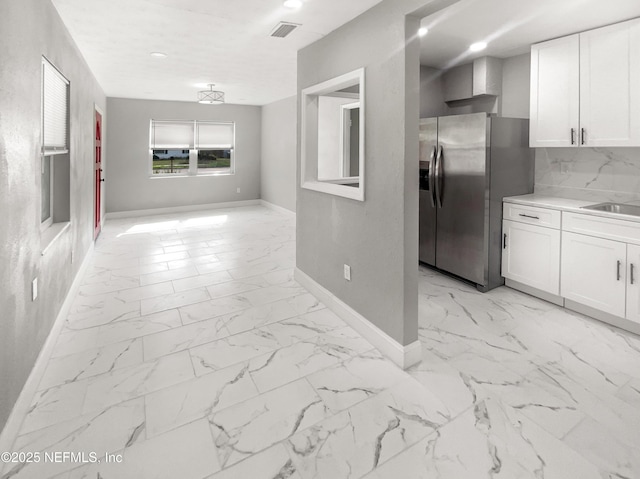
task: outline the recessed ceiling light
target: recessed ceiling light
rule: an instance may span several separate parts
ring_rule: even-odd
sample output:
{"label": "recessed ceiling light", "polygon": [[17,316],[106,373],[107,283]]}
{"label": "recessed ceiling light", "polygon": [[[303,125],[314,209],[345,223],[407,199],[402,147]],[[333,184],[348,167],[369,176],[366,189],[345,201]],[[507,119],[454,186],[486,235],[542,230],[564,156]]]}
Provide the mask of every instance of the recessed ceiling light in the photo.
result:
{"label": "recessed ceiling light", "polygon": [[487,43],[485,42],[477,42],[470,45],[469,50],[473,52],[478,52],[483,50],[487,47]]}
{"label": "recessed ceiling light", "polygon": [[286,7],[292,9],[296,9],[301,7],[302,5],[302,0],[285,0],[283,4]]}
{"label": "recessed ceiling light", "polygon": [[425,36],[428,32],[428,28],[424,27],[421,27],[418,31],[418,35],[421,37]]}
{"label": "recessed ceiling light", "polygon": [[152,52],[149,54],[153,57],[158,58],[163,58],[167,57],[167,54],[162,52]]}

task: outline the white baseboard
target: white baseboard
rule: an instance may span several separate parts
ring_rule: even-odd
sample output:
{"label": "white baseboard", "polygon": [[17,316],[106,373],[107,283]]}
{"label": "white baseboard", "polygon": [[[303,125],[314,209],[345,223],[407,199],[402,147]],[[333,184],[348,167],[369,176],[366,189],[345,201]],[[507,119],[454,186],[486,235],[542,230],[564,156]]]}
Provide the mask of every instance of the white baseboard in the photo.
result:
{"label": "white baseboard", "polygon": [[418,339],[405,347],[399,343],[329,291],[296,267],[294,273],[295,279],[322,302],[382,353],[401,368],[406,369],[420,362],[421,358],[421,345]]}
{"label": "white baseboard", "polygon": [[640,335],[640,325],[635,322],[586,306],[569,299],[565,299],[565,306],[566,308],[597,320],[603,322],[607,323],[612,326],[628,331],[637,335]]}
{"label": "white baseboard", "polygon": [[564,299],[560,296],[552,294],[519,282],[508,279],[505,279],[505,286],[512,288],[530,295],[544,300],[550,302],[559,306],[564,306]]}
{"label": "white baseboard", "polygon": [[116,212],[110,212],[106,213],[105,218],[109,219],[128,218],[143,216],[168,214],[195,211],[240,207],[257,205],[261,205],[261,200],[257,199],[245,200],[240,201],[193,205],[160,208],[139,210],[135,210]]}
{"label": "white baseboard", "polygon": [[280,212],[289,216],[295,217],[296,216],[296,212],[290,210],[280,206],[276,205],[265,200],[260,200],[262,205],[270,209]]}
{"label": "white baseboard", "polygon": [[539,298],[565,308],[579,313],[596,320],[607,323],[612,326],[622,329],[640,336],[640,324],[578,303],[560,296],[551,294],[518,282],[506,279],[505,286],[512,288]]}
{"label": "white baseboard", "polygon": [[46,368],[52,354],[60,332],[63,328],[70,309],[81,285],[82,280],[89,266],[94,250],[93,241],[73,281],[60,310],[57,316],[24,386],[10,414],[4,427],[0,433],[0,452],[11,451],[20,429]]}

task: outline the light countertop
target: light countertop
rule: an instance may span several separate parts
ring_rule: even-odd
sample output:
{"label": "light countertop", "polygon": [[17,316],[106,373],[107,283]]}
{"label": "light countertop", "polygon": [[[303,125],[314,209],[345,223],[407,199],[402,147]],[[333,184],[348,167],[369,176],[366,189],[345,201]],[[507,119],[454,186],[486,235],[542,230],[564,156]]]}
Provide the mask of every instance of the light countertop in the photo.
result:
{"label": "light countertop", "polygon": [[[505,202],[545,208],[609,218],[619,220],[631,221],[640,223],[640,217],[636,216],[608,212],[585,209],[582,207],[602,203],[605,201],[591,200],[583,200],[557,197],[534,193],[525,195],[506,197],[502,200]],[[638,205],[637,201],[627,203],[631,204]]]}

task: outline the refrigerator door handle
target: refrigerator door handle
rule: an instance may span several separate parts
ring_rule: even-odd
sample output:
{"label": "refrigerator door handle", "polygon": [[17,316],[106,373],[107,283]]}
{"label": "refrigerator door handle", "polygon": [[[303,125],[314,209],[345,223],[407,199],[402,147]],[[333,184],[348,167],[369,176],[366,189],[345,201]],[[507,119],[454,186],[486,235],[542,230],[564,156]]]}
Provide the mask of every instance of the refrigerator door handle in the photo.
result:
{"label": "refrigerator door handle", "polygon": [[434,189],[435,179],[435,162],[437,147],[433,146],[432,152],[430,156],[429,171],[428,181],[429,183],[428,188],[429,186],[430,198],[432,207],[436,207],[435,193]]}
{"label": "refrigerator door handle", "polygon": [[436,182],[435,189],[435,193],[438,207],[442,209],[442,202],[443,176],[443,148],[444,147],[440,146],[436,157],[435,166]]}

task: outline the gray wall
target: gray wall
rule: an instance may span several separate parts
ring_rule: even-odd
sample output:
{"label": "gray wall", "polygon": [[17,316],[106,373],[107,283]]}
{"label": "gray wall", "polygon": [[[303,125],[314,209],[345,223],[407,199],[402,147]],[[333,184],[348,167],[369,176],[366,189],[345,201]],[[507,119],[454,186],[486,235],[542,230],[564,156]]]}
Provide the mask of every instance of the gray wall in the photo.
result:
{"label": "gray wall", "polygon": [[529,118],[530,74],[530,53],[520,55],[503,59],[502,82],[502,93],[500,97],[483,97],[447,103],[444,102],[444,82],[441,70],[426,66],[421,66],[421,83],[420,114],[421,118],[431,117],[443,115],[453,115],[480,112],[495,113],[499,116],[517,118]]}
{"label": "gray wall", "polygon": [[[422,1],[386,0],[317,42],[301,50],[298,55],[298,90],[302,89],[361,67],[365,67],[366,130],[365,134],[366,176],[366,201],[362,202],[298,188],[297,221],[297,267],[400,343],[405,345],[417,340],[418,190],[418,132],[420,76],[419,69],[419,42],[416,34],[420,17],[426,15],[426,9],[411,17],[405,16],[426,3]],[[343,279],[344,263],[351,265],[351,283]],[[429,2],[434,11],[454,2]]]}
{"label": "gray wall", "polygon": [[[93,128],[94,102],[104,110],[106,101],[103,93],[49,0],[1,0],[0,6],[0,128],[0,246],[0,424],[2,428],[30,372],[63,302],[75,275],[92,242],[93,234]],[[70,81],[70,229],[59,238],[45,256],[41,256],[40,231],[40,202],[41,58],[44,54]],[[39,280],[39,298],[31,302],[31,282],[36,276]],[[74,264],[70,264],[72,250],[74,254]]]}
{"label": "gray wall", "polygon": [[[115,212],[227,202],[260,198],[261,108],[256,106],[222,105],[203,105],[196,102],[186,102],[108,98],[109,122],[107,132],[107,152],[108,168],[105,172],[106,178],[106,212]],[[170,178],[150,178],[149,131],[151,119],[182,120],[214,120],[235,122],[235,175]]]}
{"label": "gray wall", "polygon": [[262,107],[262,144],[261,167],[261,199],[292,211],[296,211],[296,119],[297,97],[293,96],[267,105]]}
{"label": "gray wall", "polygon": [[530,102],[530,53],[520,55],[503,59],[502,108],[502,116],[516,118],[529,118]]}
{"label": "gray wall", "polygon": [[420,118],[427,118],[448,115],[448,108],[444,100],[442,76],[442,70],[426,66],[420,66]]}

